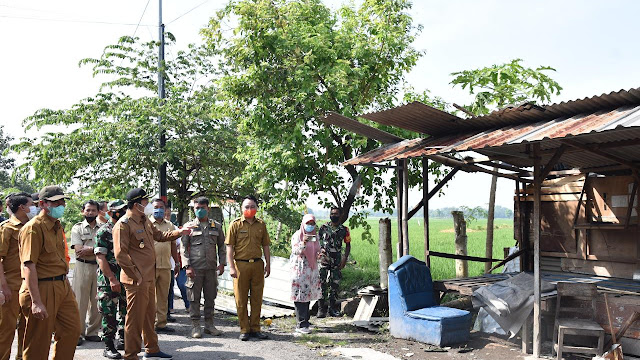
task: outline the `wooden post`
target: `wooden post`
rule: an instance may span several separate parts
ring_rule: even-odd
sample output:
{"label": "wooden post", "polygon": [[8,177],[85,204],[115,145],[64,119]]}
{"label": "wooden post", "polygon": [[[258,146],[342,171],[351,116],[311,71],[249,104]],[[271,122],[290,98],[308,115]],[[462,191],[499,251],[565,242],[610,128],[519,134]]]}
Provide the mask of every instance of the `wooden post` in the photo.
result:
{"label": "wooden post", "polygon": [[[485,258],[493,258],[493,248],[494,226],[495,202],[496,191],[497,183],[497,176],[493,175],[491,180],[490,191],[490,196],[488,208],[487,225],[486,241]],[[485,264],[485,273],[489,273],[493,263],[487,262]],[[498,168],[494,168],[494,171],[498,171]]]}
{"label": "wooden post", "polygon": [[[464,219],[464,215],[462,211],[452,211],[453,219],[454,223],[455,237],[455,255],[467,255],[467,246],[466,223]],[[456,273],[456,277],[459,278],[468,277],[468,265],[466,260],[455,259]]]}
{"label": "wooden post", "polygon": [[534,248],[534,301],[533,324],[533,358],[539,358],[541,353],[541,285],[540,262],[540,232],[541,184],[543,180],[541,177],[540,154],[540,143],[533,144],[534,168],[534,203],[533,226]]}
{"label": "wooden post", "polygon": [[391,230],[391,220],[388,218],[384,218],[379,220],[379,260],[380,282],[380,286],[383,288],[388,288],[388,268],[392,262],[392,253]]}
{"label": "wooden post", "polygon": [[402,226],[403,248],[403,255],[410,255],[410,249],[408,227],[408,210],[409,206],[408,201],[409,201],[408,194],[409,190],[408,185],[408,170],[409,160],[405,159],[403,162],[403,184],[402,219]]}
{"label": "wooden post", "polygon": [[403,255],[403,243],[402,220],[402,203],[403,195],[402,197],[403,181],[403,164],[402,160],[396,160],[397,194],[397,210],[396,208],[397,216],[398,242],[397,245],[397,259],[400,259]]}
{"label": "wooden post", "polygon": [[429,200],[428,193],[429,195],[428,180],[428,160],[425,156],[422,159],[423,191],[423,210],[424,232],[424,238],[425,260],[426,265],[430,268],[429,243],[429,205],[428,207]]}

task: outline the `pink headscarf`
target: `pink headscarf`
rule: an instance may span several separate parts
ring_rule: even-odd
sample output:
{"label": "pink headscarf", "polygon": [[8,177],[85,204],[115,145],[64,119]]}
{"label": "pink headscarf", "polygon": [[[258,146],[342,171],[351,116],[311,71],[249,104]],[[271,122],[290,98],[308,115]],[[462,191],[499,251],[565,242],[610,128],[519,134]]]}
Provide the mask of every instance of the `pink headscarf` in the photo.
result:
{"label": "pink headscarf", "polygon": [[[319,246],[318,241],[309,241],[306,243],[306,247],[303,252],[308,261],[309,265],[311,269],[315,269],[317,265],[317,255],[319,251]],[[313,232],[307,233],[304,228],[307,222],[316,220],[314,215],[310,214],[305,214],[303,217],[299,232],[299,241],[304,243],[304,235],[316,235],[317,231],[317,225]]]}

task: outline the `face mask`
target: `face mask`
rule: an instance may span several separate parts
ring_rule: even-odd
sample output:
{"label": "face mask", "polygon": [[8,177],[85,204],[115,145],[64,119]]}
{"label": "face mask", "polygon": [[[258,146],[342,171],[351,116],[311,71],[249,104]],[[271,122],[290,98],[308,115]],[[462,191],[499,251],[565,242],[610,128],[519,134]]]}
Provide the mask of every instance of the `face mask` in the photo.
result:
{"label": "face mask", "polygon": [[202,219],[207,217],[208,213],[207,209],[203,208],[197,208],[199,209],[195,209],[195,215],[196,215],[198,219]]}
{"label": "face mask", "polygon": [[31,219],[37,215],[39,211],[39,210],[35,205],[34,207],[33,205],[29,207],[29,212],[26,214],[29,219]]}
{"label": "face mask", "polygon": [[156,208],[158,209],[153,209],[153,217],[159,219],[163,219],[165,214],[165,210],[162,208]]}
{"label": "face mask", "polygon": [[247,209],[243,210],[243,214],[245,218],[252,218],[256,215],[257,211],[258,210],[254,208],[252,209]]}
{"label": "face mask", "polygon": [[49,207],[49,215],[54,218],[59,219],[63,216],[65,210],[65,206],[63,205],[58,205],[60,206],[53,207]]}
{"label": "face mask", "polygon": [[9,216],[13,216],[13,213],[10,208],[6,207],[8,208],[6,209]]}
{"label": "face mask", "polygon": [[105,213],[104,217],[108,223],[111,219],[111,216],[107,213]]}
{"label": "face mask", "polygon": [[306,224],[304,228],[305,230],[305,232],[310,233],[314,231],[315,229],[315,225],[307,224]]}
{"label": "face mask", "polygon": [[97,217],[95,216],[84,216],[85,220],[89,223],[91,223],[95,221]]}
{"label": "face mask", "polygon": [[340,222],[339,221],[339,216],[332,215],[334,216],[330,216],[330,218],[331,222],[336,223]]}

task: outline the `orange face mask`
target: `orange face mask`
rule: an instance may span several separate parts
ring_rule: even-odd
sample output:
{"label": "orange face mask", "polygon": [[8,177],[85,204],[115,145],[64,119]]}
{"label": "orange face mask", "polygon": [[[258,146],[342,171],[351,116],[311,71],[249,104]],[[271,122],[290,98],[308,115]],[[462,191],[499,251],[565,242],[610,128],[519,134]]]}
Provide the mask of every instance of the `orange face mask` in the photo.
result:
{"label": "orange face mask", "polygon": [[243,210],[243,214],[245,218],[252,218],[256,215],[257,211],[258,210],[254,208],[252,209],[247,209]]}

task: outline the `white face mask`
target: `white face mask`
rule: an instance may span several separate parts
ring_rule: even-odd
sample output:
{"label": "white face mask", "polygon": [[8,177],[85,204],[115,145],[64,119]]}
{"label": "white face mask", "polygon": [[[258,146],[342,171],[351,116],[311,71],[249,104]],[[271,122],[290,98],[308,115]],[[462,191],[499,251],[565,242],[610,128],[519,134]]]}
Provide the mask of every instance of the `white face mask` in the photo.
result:
{"label": "white face mask", "polygon": [[144,209],[144,215],[148,217],[153,215],[154,208],[152,204],[149,202]]}
{"label": "white face mask", "polygon": [[7,212],[10,217],[13,216],[13,213],[9,207],[8,206],[6,210]]}
{"label": "white face mask", "polygon": [[39,211],[39,209],[35,206],[33,205],[29,207],[29,213],[28,211],[27,216],[30,220],[31,219],[37,215]]}

